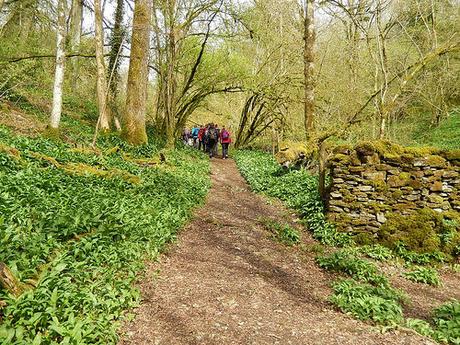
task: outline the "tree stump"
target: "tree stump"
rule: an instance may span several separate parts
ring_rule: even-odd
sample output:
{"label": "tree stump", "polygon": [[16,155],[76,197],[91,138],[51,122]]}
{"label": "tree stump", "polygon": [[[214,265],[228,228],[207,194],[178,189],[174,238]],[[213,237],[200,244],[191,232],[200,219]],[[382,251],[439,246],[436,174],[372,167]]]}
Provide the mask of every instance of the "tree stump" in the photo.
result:
{"label": "tree stump", "polygon": [[8,267],[7,265],[1,262],[0,263],[0,285],[10,293],[17,297],[18,296],[23,292],[23,286]]}

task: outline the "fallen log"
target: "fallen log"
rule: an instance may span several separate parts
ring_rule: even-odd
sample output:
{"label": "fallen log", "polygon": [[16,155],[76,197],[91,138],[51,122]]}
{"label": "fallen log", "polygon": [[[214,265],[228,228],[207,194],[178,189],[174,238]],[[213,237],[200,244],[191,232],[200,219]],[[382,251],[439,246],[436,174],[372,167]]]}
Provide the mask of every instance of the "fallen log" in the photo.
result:
{"label": "fallen log", "polygon": [[0,285],[10,293],[17,297],[24,291],[24,287],[23,286],[8,267],[7,265],[2,262],[0,262]]}

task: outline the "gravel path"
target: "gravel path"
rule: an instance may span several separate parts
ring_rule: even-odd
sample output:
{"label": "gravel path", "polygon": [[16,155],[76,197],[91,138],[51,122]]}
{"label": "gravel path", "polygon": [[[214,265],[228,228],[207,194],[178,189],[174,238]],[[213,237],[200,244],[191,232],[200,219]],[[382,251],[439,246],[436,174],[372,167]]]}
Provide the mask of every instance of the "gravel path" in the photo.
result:
{"label": "gravel path", "polygon": [[[135,310],[136,318],[123,326],[120,344],[127,345],[158,344],[170,345],[181,344],[339,344],[434,344],[430,341],[412,333],[396,332],[380,333],[379,329],[353,319],[335,310],[327,301],[330,291],[329,284],[334,277],[319,269],[314,262],[314,254],[285,246],[274,241],[267,230],[260,224],[260,219],[292,219],[292,215],[278,203],[271,202],[251,192],[238,171],[234,162],[217,159],[212,162],[212,187],[205,206],[197,212],[194,218],[182,232],[179,239],[161,259],[159,263],[150,264],[145,278],[140,285],[143,300],[140,307]],[[308,233],[302,233],[305,246],[314,243]]]}

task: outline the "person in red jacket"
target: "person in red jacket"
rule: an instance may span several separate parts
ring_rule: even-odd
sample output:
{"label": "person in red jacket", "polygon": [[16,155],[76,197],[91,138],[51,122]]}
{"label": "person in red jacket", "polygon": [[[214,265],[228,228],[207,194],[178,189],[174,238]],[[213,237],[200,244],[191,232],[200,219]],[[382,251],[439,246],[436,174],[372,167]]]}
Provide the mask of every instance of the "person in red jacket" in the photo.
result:
{"label": "person in red jacket", "polygon": [[230,132],[223,126],[220,132],[219,137],[220,142],[222,146],[222,157],[223,159],[227,159],[228,157],[228,151],[229,145],[232,141],[231,139]]}
{"label": "person in red jacket", "polygon": [[205,149],[204,139],[204,135],[206,128],[203,126],[201,126],[198,133],[198,150]]}

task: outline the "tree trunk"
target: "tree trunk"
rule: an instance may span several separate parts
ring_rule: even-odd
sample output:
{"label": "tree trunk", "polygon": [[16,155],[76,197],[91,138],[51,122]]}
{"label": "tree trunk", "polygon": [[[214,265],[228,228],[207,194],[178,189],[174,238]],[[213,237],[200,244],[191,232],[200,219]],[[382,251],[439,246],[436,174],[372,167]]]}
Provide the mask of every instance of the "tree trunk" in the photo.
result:
{"label": "tree trunk", "polygon": [[121,130],[118,119],[119,111],[117,105],[118,88],[120,79],[119,72],[120,59],[119,59],[122,49],[125,33],[123,26],[124,8],[124,0],[117,0],[117,5],[114,20],[114,29],[113,27],[110,43],[111,49],[109,59],[108,72],[109,80],[109,95],[108,99],[109,105],[108,110],[112,113],[108,116],[113,118],[116,129]]}
{"label": "tree trunk", "polygon": [[23,288],[22,285],[7,266],[4,263],[0,262],[0,285],[7,291],[13,295],[17,297],[23,292]]}
{"label": "tree trunk", "polygon": [[305,0],[304,17],[304,92],[304,122],[306,137],[310,138],[314,130],[315,104],[314,60],[315,29],[314,26],[314,0]]}
{"label": "tree trunk", "polygon": [[63,88],[65,65],[65,39],[66,27],[65,0],[59,0],[58,5],[58,22],[57,33],[56,56],[55,76],[54,80],[53,99],[52,111],[50,119],[50,125],[51,129],[58,129],[60,121],[62,109],[62,102]]}
{"label": "tree trunk", "polygon": [[99,128],[104,131],[110,130],[109,118],[106,103],[107,105],[107,90],[105,70],[104,55],[103,29],[102,24],[103,16],[101,8],[101,0],[94,0],[95,12],[95,49],[96,53],[97,75],[97,94],[99,113]]}
{"label": "tree trunk", "polygon": [[167,77],[165,88],[165,99],[166,121],[166,130],[167,148],[174,148],[175,132],[175,111],[176,113],[175,104],[176,81],[175,78],[176,52],[175,15],[176,0],[168,0],[168,25],[169,33],[168,37],[167,72]]}
{"label": "tree trunk", "polygon": [[[69,47],[72,53],[78,52],[80,47],[81,36],[82,26],[83,4],[82,0],[72,0],[72,4],[70,18],[70,31],[69,29],[70,36],[69,43]],[[71,82],[71,86],[72,92],[76,92],[78,84],[79,76],[79,59],[76,57],[70,60]]]}
{"label": "tree trunk", "polygon": [[150,20],[152,4],[151,0],[136,0],[134,12],[130,62],[128,74],[127,95],[123,133],[124,138],[130,143],[136,145],[147,144],[147,137],[145,123],[148,74],[149,51],[150,31]]}

